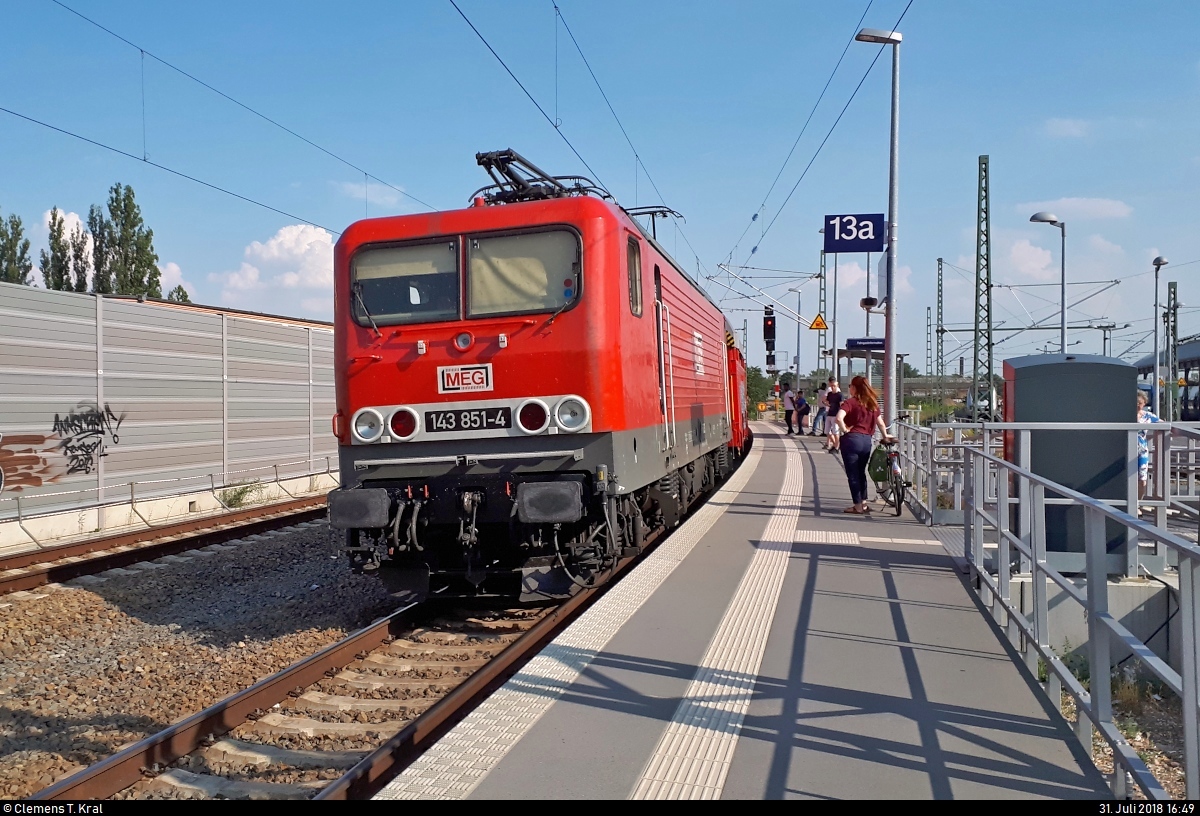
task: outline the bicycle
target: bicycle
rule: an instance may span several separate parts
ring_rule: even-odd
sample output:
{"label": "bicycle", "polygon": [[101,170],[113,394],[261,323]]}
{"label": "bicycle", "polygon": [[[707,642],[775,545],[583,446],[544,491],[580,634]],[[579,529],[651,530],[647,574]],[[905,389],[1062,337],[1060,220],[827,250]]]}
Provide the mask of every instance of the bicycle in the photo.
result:
{"label": "bicycle", "polygon": [[894,508],[897,517],[902,514],[907,487],[912,485],[904,479],[900,461],[900,456],[896,441],[888,442],[884,441],[876,450],[883,451],[883,455],[872,454],[873,465],[871,474],[880,497],[885,503]]}

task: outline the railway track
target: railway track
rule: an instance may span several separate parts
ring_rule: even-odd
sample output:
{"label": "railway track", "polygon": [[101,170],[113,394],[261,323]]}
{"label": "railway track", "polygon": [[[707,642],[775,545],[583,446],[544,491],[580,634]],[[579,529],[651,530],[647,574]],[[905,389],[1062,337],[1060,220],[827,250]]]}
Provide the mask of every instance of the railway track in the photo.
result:
{"label": "railway track", "polygon": [[58,583],[107,570],[278,529],[323,517],[326,511],[326,500],[324,495],[292,500],[139,530],[11,555],[0,559],[0,594],[31,589],[51,583]]}
{"label": "railway track", "polygon": [[35,794],[38,800],[92,800],[112,798],[360,799],[371,796],[525,663],[640,558],[636,557],[619,562],[609,583],[581,592],[556,607],[461,615],[420,624],[421,609],[412,605],[381,619],[313,655]]}
{"label": "railway track", "polygon": [[[406,606],[239,692],[37,792],[36,800],[82,800],[154,798],[362,799],[371,797],[510,677],[643,558],[670,532],[661,528],[648,535],[641,554],[619,560],[603,585],[583,590],[556,607],[473,614],[421,624],[417,616],[429,614],[429,605]],[[689,515],[707,501],[707,495],[689,510]]]}

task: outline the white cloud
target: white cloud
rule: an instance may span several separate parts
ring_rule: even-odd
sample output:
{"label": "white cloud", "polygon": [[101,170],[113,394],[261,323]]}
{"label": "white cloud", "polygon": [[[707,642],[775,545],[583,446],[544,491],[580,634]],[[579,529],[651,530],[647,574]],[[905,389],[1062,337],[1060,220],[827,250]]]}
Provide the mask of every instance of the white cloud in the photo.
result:
{"label": "white cloud", "polygon": [[196,290],[193,284],[184,279],[180,266],[174,261],[159,265],[161,280],[160,284],[162,293],[164,297],[177,286],[182,285],[192,299],[196,296]]}
{"label": "white cloud", "polygon": [[332,310],[333,282],[333,236],[325,230],[314,226],[297,224],[283,227],[265,241],[253,241],[243,250],[244,259],[238,269],[208,275],[208,280],[221,286],[220,303],[237,308],[274,314],[304,314],[328,320]]}
{"label": "white cloud", "polygon": [[221,284],[222,288],[222,302],[229,304],[239,298],[241,293],[252,291],[264,288],[265,284],[261,279],[261,274],[258,268],[250,264],[243,262],[238,270],[230,272],[214,273],[208,276],[209,281]]}
{"label": "white cloud", "polygon": [[1017,279],[1029,279],[1043,281],[1056,277],[1055,270],[1051,267],[1052,253],[1042,248],[1035,246],[1027,239],[1019,239],[1010,247],[1008,260],[1010,267],[1015,273]]}
{"label": "white cloud", "polygon": [[857,262],[848,263],[842,262],[839,266],[837,272],[837,285],[840,291],[863,291],[861,296],[865,295],[866,269]]}
{"label": "white cloud", "polygon": [[1035,211],[1047,211],[1065,220],[1076,218],[1088,220],[1122,218],[1128,217],[1134,210],[1131,206],[1119,200],[1099,198],[1065,197],[1053,201],[1031,202],[1019,204],[1015,208],[1017,213],[1027,217]]}
{"label": "white cloud", "polygon": [[369,204],[384,207],[394,207],[401,202],[401,194],[396,189],[377,182],[369,182],[365,184],[365,192],[363,182],[330,182],[342,196],[362,202],[365,198]]}
{"label": "white cloud", "polygon": [[1091,126],[1086,120],[1065,118],[1049,118],[1044,124],[1044,130],[1047,135],[1056,138],[1081,138],[1090,134]]}
{"label": "white cloud", "polygon": [[1109,241],[1096,233],[1088,238],[1088,246],[1095,251],[1105,255],[1119,255],[1124,253],[1123,248],[1119,245]]}
{"label": "white cloud", "polygon": [[259,266],[275,273],[274,279],[284,286],[291,288],[332,288],[333,276],[333,240],[331,234],[323,229],[309,225],[290,225],[280,229],[267,243],[253,242],[245,249],[245,258]]}
{"label": "white cloud", "polygon": [[[64,223],[64,235],[68,236],[77,228],[84,230],[86,233],[86,225],[81,217],[76,212],[65,212],[59,211]],[[48,237],[49,231],[49,223],[52,210],[46,210],[42,216],[42,223],[44,232]],[[89,235],[88,241],[90,249],[91,239]]]}

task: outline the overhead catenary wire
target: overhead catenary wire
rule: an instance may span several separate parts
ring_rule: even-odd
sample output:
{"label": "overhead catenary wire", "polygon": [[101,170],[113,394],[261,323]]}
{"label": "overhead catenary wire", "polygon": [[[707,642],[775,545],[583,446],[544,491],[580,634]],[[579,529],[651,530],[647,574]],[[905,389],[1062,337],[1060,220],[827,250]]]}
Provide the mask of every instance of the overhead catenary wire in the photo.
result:
{"label": "overhead catenary wire", "polygon": [[[636,201],[637,170],[639,166],[654,190],[661,204],[666,207],[666,200],[645,164],[597,76],[591,66],[578,41],[556,2],[552,1],[557,20],[561,21],[571,40],[631,150],[635,159],[635,199]],[[684,230],[680,229],[676,217],[675,222],[677,233],[683,240],[703,269],[703,263],[699,261],[699,256]]]}
{"label": "overhead catenary wire", "polygon": [[873,3],[873,0],[869,0],[853,31],[819,95],[807,117],[763,199],[762,203],[752,216],[746,227],[735,243],[729,255],[731,259],[733,253],[762,213],[770,196],[790,161],[792,156],[824,97],[846,54],[854,41],[855,36]]}
{"label": "overhead catenary wire", "polygon": [[[147,56],[166,67],[193,81],[257,117],[282,130],[334,159],[402,195],[434,211],[438,209],[401,188],[390,183],[371,173],[344,157],[315,142],[276,120],[208,83],[191,73],[135,43],[118,33],[78,11],[60,0],[49,0],[51,2],[140,52],[143,60]],[[144,68],[143,66],[142,93],[143,117],[143,142],[145,147],[145,107]]]}
{"label": "overhead catenary wire", "polygon": [[[883,51],[888,45],[882,44],[845,104],[799,177],[767,226],[763,229],[759,244],[751,250],[750,255],[755,253],[782,213],[820,154],[877,62]],[[895,32],[906,15],[914,0],[910,0],[907,4],[891,30]]]}
{"label": "overhead catenary wire", "polygon": [[93,145],[156,168],[189,181],[306,224],[320,228],[334,235],[340,235],[340,231],[332,229],[310,220],[269,205],[265,203],[187,174],[164,165],[92,139],[6,108],[0,107],[1,112]]}
{"label": "overhead catenary wire", "polygon": [[606,187],[599,175],[592,168],[570,141],[561,128],[549,115],[505,62],[473,23],[465,14],[454,0],[449,0],[449,2],[490,52],[552,127],[576,157],[592,175],[593,179],[602,187]]}

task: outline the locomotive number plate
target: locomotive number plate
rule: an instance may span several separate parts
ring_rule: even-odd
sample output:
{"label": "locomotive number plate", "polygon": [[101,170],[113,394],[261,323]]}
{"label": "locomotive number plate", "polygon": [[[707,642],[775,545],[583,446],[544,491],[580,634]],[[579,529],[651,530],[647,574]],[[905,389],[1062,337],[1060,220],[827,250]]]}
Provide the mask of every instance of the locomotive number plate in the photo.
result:
{"label": "locomotive number plate", "polygon": [[427,432],[471,431],[480,430],[507,429],[512,427],[512,416],[511,409],[507,407],[498,408],[429,411],[425,412],[425,427]]}

